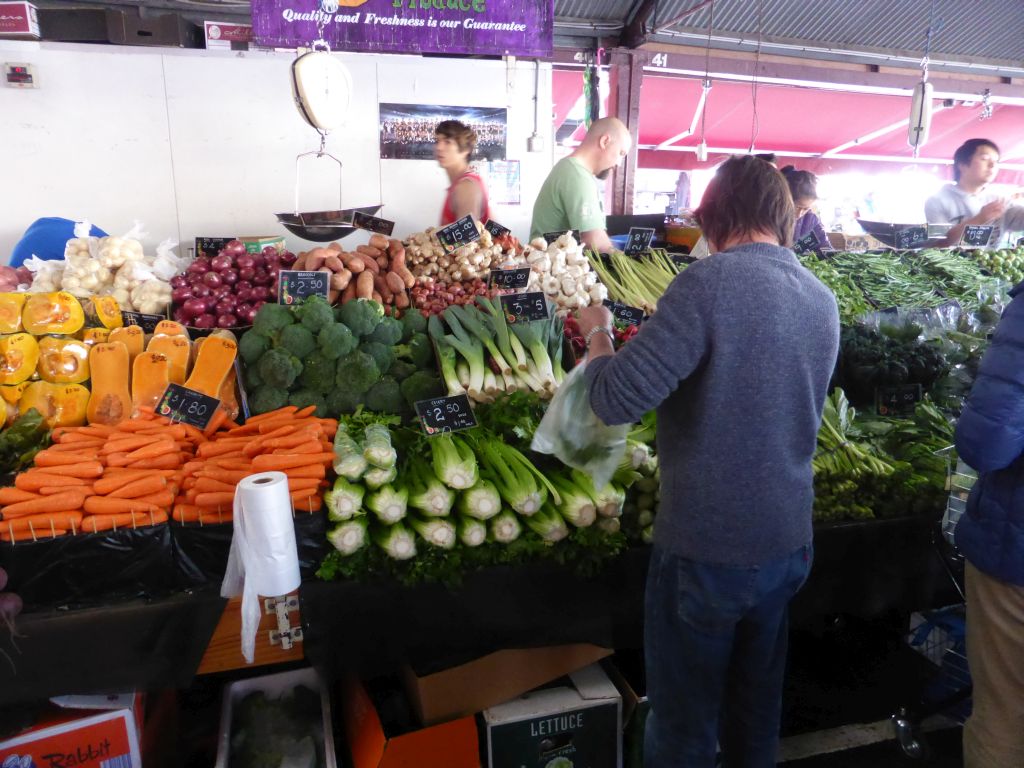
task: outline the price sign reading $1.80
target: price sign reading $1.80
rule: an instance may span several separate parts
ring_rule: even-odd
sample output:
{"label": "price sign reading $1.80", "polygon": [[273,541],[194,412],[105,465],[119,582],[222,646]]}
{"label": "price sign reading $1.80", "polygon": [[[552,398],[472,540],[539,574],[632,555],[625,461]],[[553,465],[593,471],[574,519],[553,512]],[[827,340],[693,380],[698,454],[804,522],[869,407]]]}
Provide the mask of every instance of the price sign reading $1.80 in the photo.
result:
{"label": "price sign reading $1.80", "polygon": [[206,428],[220,404],[220,400],[175,383],[170,383],[158,403],[156,412],[171,419],[172,421],[185,423],[202,430]]}

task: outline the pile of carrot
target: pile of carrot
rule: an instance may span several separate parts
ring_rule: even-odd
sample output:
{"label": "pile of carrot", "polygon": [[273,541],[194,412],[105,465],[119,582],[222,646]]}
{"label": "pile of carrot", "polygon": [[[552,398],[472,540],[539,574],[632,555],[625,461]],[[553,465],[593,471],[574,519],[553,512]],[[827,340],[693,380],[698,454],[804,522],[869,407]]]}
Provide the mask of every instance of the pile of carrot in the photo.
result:
{"label": "pile of carrot", "polygon": [[327,486],[326,469],[334,460],[332,440],[337,429],[337,420],[315,418],[312,406],[302,409],[287,407],[249,418],[244,424],[217,433],[197,448],[195,458],[184,465],[182,489],[171,513],[178,522],[218,523],[232,521],[235,487],[245,476],[268,471],[280,471],[287,475],[293,508],[297,511],[315,512],[321,510],[323,489]]}
{"label": "pile of carrot", "polygon": [[245,476],[266,471],[284,471],[295,511],[320,511],[327,467],[334,459],[332,441],[337,428],[336,420],[315,418],[312,407],[300,409],[290,406],[251,418],[239,427],[220,410],[205,430],[169,421],[145,408],[139,416],[113,426],[97,425],[54,429],[51,446],[37,454],[32,468],[16,476],[14,487],[0,488],[0,541],[11,542],[162,524],[172,517],[180,523],[216,524],[232,521],[235,487]]}

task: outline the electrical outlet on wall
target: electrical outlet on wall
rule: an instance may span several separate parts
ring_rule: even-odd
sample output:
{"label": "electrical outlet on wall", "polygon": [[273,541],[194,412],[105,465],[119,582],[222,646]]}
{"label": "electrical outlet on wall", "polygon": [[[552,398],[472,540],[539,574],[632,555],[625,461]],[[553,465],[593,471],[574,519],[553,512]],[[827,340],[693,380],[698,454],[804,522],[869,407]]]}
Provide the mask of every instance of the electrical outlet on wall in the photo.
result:
{"label": "electrical outlet on wall", "polygon": [[10,87],[21,88],[37,88],[38,84],[34,68],[31,64],[23,63],[5,62],[3,67],[5,83]]}

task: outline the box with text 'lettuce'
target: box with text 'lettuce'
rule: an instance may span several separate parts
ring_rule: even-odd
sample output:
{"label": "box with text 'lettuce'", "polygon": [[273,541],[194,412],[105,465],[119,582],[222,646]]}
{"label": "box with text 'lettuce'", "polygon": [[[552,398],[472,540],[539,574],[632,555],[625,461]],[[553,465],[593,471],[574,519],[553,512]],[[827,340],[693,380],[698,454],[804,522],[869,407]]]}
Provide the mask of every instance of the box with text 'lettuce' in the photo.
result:
{"label": "box with text 'lettuce'", "polygon": [[619,768],[622,764],[622,699],[616,687],[597,663],[569,675],[569,682],[565,685],[541,688],[508,702],[487,709],[483,712],[489,768],[569,768],[574,765],[590,768]]}
{"label": "box with text 'lettuce'", "polygon": [[0,743],[0,766],[73,766],[77,768],[142,768],[142,755],[140,745],[144,696],[137,694],[104,696],[72,696],[53,699],[57,707],[47,711],[33,727]]}

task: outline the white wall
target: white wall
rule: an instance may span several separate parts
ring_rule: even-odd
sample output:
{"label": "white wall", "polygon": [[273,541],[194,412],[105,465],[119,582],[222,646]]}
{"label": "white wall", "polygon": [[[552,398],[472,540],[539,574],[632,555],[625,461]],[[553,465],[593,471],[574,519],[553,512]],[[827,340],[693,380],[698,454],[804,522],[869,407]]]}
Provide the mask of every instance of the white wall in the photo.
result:
{"label": "white wall", "polygon": [[[190,244],[196,235],[282,234],[293,250],[306,250],[310,244],[287,233],[272,214],[294,210],[296,154],[319,147],[319,135],[301,119],[292,102],[288,76],[293,53],[203,51],[0,41],[0,61],[32,63],[40,89],[0,88],[0,259],[3,264],[28,224],[41,216],[85,217],[115,235],[128,230],[136,218],[146,224],[148,250],[168,236]],[[539,105],[545,152],[527,153],[527,139],[533,131],[535,70],[532,62],[517,62],[511,71],[505,62],[339,53],[351,72],[356,87],[348,125],[329,135],[327,149],[344,163],[341,193],[344,207],[383,203],[382,216],[396,221],[396,235],[403,236],[437,223],[448,178],[433,161],[380,161],[377,134],[378,102],[508,107],[507,158],[521,160],[522,206],[494,206],[493,217],[525,239],[534,199],[552,163],[551,65],[541,65]],[[309,158],[301,163],[301,210],[329,210],[338,207],[338,170],[329,160]],[[355,233],[344,241],[347,246],[365,241],[366,233]]]}

